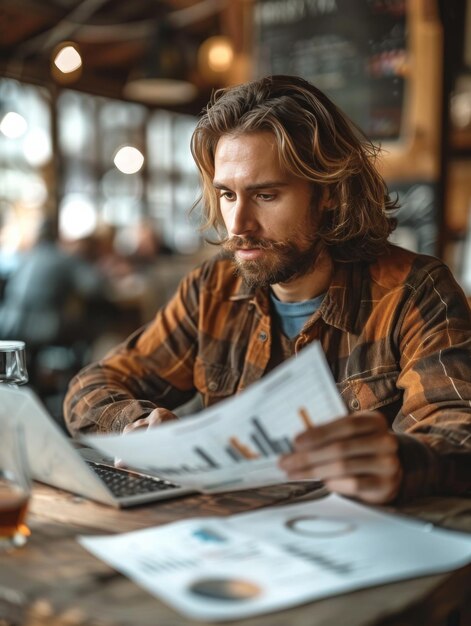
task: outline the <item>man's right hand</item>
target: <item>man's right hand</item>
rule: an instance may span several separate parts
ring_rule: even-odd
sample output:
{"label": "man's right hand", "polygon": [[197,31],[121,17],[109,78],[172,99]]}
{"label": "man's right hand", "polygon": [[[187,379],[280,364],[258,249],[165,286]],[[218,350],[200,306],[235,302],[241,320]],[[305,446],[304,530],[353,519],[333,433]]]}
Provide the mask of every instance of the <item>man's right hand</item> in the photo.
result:
{"label": "man's right hand", "polygon": [[[165,422],[178,419],[178,416],[166,409],[158,408],[152,411],[147,417],[139,419],[125,426],[123,430],[123,435],[139,429],[147,429],[155,427]],[[118,468],[127,469],[127,466],[121,459],[115,458],[114,465]]]}

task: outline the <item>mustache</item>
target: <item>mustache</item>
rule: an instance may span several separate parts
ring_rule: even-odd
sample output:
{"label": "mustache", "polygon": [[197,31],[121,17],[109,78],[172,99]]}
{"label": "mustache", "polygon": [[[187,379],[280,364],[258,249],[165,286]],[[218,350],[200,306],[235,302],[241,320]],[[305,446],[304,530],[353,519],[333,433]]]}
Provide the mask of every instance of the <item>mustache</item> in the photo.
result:
{"label": "mustache", "polygon": [[290,246],[285,242],[277,242],[272,240],[247,237],[234,236],[222,243],[225,250],[233,253],[240,249],[258,249],[268,251],[281,251]]}

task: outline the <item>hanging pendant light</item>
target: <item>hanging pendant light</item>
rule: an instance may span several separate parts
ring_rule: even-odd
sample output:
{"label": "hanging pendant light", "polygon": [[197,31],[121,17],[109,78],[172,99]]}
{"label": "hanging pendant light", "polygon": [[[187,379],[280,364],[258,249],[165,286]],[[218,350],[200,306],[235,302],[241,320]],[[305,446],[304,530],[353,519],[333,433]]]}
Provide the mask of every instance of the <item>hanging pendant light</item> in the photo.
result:
{"label": "hanging pendant light", "polygon": [[123,90],[123,95],[127,98],[148,104],[165,105],[171,105],[187,103],[194,99],[197,94],[197,87],[188,80],[189,66],[188,52],[184,40],[166,22],[158,24],[150,45],[144,64],[138,71],[131,74]]}
{"label": "hanging pendant light", "polygon": [[51,61],[51,71],[52,75],[57,82],[61,84],[68,84],[76,82],[80,78],[82,71],[82,59],[79,47],[75,42],[69,41],[61,41],[55,48],[52,54]]}

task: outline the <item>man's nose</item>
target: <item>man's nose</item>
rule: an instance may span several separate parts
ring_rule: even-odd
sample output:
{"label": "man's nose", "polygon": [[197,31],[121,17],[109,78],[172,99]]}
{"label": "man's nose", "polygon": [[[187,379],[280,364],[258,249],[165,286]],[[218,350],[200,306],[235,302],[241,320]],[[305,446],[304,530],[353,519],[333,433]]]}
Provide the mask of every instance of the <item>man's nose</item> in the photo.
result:
{"label": "man's nose", "polygon": [[234,204],[231,218],[230,230],[230,234],[241,236],[255,233],[257,228],[257,224],[253,208],[249,200],[241,198],[238,198]]}

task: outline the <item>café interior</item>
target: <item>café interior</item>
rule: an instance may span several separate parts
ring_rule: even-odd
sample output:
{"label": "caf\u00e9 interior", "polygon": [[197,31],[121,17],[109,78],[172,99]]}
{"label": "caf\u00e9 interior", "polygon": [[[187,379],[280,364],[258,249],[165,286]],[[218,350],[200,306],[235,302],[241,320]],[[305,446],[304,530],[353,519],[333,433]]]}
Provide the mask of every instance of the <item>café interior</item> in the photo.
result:
{"label": "caf\u00e9 interior", "polygon": [[[402,247],[444,259],[471,303],[471,0],[78,0],[0,0],[0,339],[25,341],[29,384],[66,437],[61,405],[70,380],[83,367],[101,357],[152,318],[171,297],[184,274],[217,252],[209,234],[201,231],[200,179],[189,148],[197,120],[214,91],[272,74],[295,74],[306,78],[328,94],[382,151],[377,164],[392,197],[398,197],[397,226],[390,239]],[[30,577],[22,582],[21,555],[11,562],[11,585],[0,561],[0,625],[64,625],[187,624],[168,608],[90,560],[85,560],[75,539],[79,507],[82,525],[87,531],[132,530],[189,516],[187,511],[222,515],[282,502],[289,496],[279,487],[255,496],[205,497],[121,514],[72,496],[60,498],[45,487],[33,499],[32,547],[25,557]],[[454,606],[465,606],[470,567],[463,574],[388,585],[333,602],[322,600],[314,613],[305,607],[265,619],[265,624],[358,624],[464,626],[471,609],[456,611]],[[459,501],[447,505],[443,520],[456,513],[455,529],[469,531],[469,504]],[[305,491],[294,485],[288,494],[302,497]]]}
{"label": "caf\u00e9 interior", "polygon": [[[380,167],[391,192],[401,200],[394,240],[404,246],[443,258],[452,268],[465,290],[471,294],[471,241],[469,217],[471,204],[471,4],[421,0],[379,0],[375,2],[311,2],[307,20],[302,2],[250,0],[136,0],[131,3],[106,0],[3,0],[0,6],[0,306],[0,336],[27,342],[31,383],[60,422],[63,389],[77,368],[99,357],[136,328],[149,321],[172,294],[182,275],[215,251],[199,230],[198,204],[199,178],[188,146],[195,123],[214,90],[272,73],[299,74],[325,90],[383,150]],[[32,282],[47,282],[62,295],[50,294],[49,311],[40,312],[39,295],[28,306],[27,319],[20,323],[21,314],[7,311],[10,293],[15,292],[15,274],[24,255],[46,233],[52,245],[80,260],[92,286],[85,296],[78,287],[60,288],[58,277],[37,274]]]}

